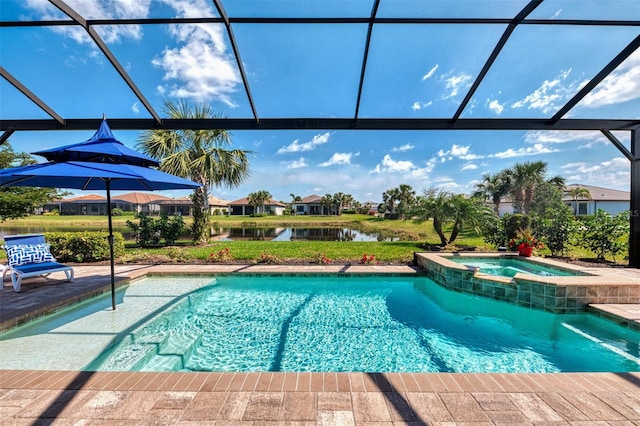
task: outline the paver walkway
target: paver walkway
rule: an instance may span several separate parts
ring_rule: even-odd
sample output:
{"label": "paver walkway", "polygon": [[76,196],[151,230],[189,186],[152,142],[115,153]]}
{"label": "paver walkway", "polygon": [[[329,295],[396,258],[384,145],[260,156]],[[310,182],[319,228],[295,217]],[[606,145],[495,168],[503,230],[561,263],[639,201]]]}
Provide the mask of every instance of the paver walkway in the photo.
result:
{"label": "paver walkway", "polygon": [[[357,424],[474,425],[508,424],[517,425],[640,425],[640,373],[479,374],[427,373],[227,373],[191,373],[30,371],[0,370],[0,425],[60,424],[65,425],[177,424],[238,425],[248,424],[345,425]],[[74,283],[51,283],[44,279],[25,280],[22,294],[14,293],[8,283],[0,294],[0,322],[6,328],[16,321],[44,313],[50,304],[64,304],[81,294],[109,291],[109,266],[78,266]],[[347,272],[344,266],[228,265],[117,265],[118,283],[150,272],[310,272]],[[355,266],[350,272],[415,273],[409,266],[379,267]]]}
{"label": "paver walkway", "polygon": [[2,371],[0,375],[0,409],[3,425],[59,424],[160,424],[232,424],[351,425],[355,424],[476,425],[506,424],[517,425],[640,425],[640,373],[567,374],[460,374],[438,373],[409,374],[321,373],[118,373]]}

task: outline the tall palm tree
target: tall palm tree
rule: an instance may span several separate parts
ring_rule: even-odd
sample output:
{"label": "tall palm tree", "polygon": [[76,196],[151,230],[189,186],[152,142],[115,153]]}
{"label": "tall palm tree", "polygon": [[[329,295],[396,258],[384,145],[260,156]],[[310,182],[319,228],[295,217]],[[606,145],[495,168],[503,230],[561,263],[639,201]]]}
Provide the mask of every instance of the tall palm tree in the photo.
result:
{"label": "tall palm tree", "polygon": [[344,208],[351,205],[354,200],[352,194],[345,194],[341,192],[333,194],[333,201],[337,210],[336,213],[340,217]]}
{"label": "tall palm tree", "polygon": [[295,203],[301,201],[302,199],[300,196],[296,195],[293,193],[290,194],[290,195],[292,199],[291,206],[291,213],[296,216]]}
{"label": "tall palm tree", "polygon": [[483,180],[475,185],[476,189],[473,195],[486,200],[490,199],[493,204],[493,208],[496,215],[499,215],[500,211],[500,205],[503,197],[504,197],[509,193],[510,181],[510,176],[507,170],[503,170],[495,174],[486,173],[482,175]]}
{"label": "tall palm tree", "polygon": [[265,204],[271,200],[272,196],[268,191],[264,190],[260,190],[249,194],[247,200],[248,204],[254,206],[256,215],[257,214],[265,213],[266,209]]}
{"label": "tall palm tree", "polygon": [[387,208],[389,211],[390,215],[393,215],[395,213],[396,203],[400,194],[398,188],[391,188],[384,192],[382,195],[383,202],[385,203]]}
{"label": "tall palm tree", "polygon": [[410,185],[404,184],[400,184],[396,192],[398,200],[398,209],[399,217],[402,221],[409,214],[415,202],[416,193]]}
{"label": "tall palm tree", "polygon": [[591,200],[591,195],[590,191],[586,188],[581,187],[577,186],[568,190],[564,191],[573,198],[573,205],[574,215],[577,215],[578,199],[584,199]]}
{"label": "tall palm tree", "polygon": [[[250,173],[248,156],[251,152],[238,149],[228,149],[232,143],[231,135],[224,129],[190,130],[169,130],[157,129],[144,132],[138,143],[137,148],[144,153],[161,161],[160,170],[189,179],[203,185],[192,194],[193,210],[193,224],[191,230],[194,243],[206,242],[209,222],[209,214],[208,201],[209,189],[213,186],[237,187],[249,177]],[[170,119],[193,119],[220,118],[208,105],[193,106],[184,101],[176,102],[167,101],[164,106],[164,111]]]}
{"label": "tall palm tree", "polygon": [[334,200],[332,195],[328,193],[321,198],[321,205],[325,208],[323,209],[326,215],[330,215],[330,210]]}
{"label": "tall palm tree", "polygon": [[557,176],[550,179],[546,180],[547,167],[547,163],[541,161],[516,163],[508,172],[510,181],[510,191],[514,200],[514,206],[516,210],[525,214],[529,213],[529,207],[536,187],[545,182],[551,183],[559,187],[564,187],[564,178]]}

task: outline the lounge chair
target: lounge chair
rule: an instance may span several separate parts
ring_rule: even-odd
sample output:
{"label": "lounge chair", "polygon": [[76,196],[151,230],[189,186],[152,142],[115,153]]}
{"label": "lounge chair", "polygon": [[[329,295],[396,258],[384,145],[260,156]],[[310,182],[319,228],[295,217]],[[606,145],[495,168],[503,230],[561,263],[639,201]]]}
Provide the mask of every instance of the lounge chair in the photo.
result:
{"label": "lounge chair", "polygon": [[57,262],[51,254],[49,250],[49,245],[45,241],[44,235],[40,234],[31,234],[27,235],[22,235],[4,236],[5,243],[2,247],[7,251],[7,266],[0,265],[0,272],[2,272],[2,286],[0,286],[1,291],[4,287],[4,282],[6,274],[10,274],[13,286],[15,292],[20,292],[22,279],[37,276],[44,276],[56,272],[65,272],[68,281],[72,283],[74,276],[74,271],[72,267]]}

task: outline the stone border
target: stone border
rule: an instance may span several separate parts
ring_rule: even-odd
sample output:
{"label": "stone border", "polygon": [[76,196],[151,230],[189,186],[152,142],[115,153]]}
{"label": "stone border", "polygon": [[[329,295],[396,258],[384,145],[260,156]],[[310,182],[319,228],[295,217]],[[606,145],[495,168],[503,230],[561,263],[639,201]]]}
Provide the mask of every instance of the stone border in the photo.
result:
{"label": "stone border", "polygon": [[526,260],[550,267],[576,271],[586,275],[576,276],[537,276],[532,274],[518,273],[512,278],[495,276],[481,273],[474,268],[448,260],[453,256],[469,257],[498,257],[514,256],[509,254],[484,253],[480,254],[436,253],[415,253],[416,264],[420,266],[430,278],[447,289],[494,299],[516,304],[520,306],[561,314],[586,312],[590,304],[640,304],[640,281],[631,277],[602,274],[600,270],[586,271],[582,268],[551,260],[535,257]]}

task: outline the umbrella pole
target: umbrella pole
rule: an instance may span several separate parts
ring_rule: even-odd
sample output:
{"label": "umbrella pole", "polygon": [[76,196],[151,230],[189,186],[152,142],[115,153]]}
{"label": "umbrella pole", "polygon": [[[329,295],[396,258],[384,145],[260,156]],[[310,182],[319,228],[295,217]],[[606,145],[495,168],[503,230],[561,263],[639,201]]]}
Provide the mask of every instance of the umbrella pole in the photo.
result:
{"label": "umbrella pole", "polygon": [[110,268],[111,290],[112,310],[116,310],[115,285],[115,277],[114,254],[114,243],[112,221],[111,205],[110,188],[110,179],[106,179],[107,213],[108,211],[108,229],[109,231],[108,240],[110,251]]}

